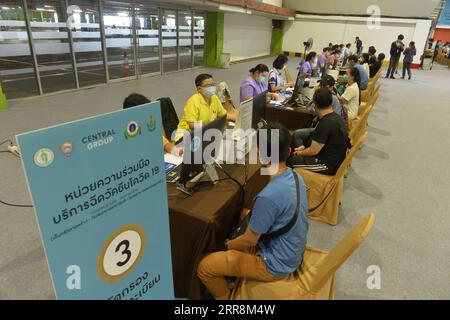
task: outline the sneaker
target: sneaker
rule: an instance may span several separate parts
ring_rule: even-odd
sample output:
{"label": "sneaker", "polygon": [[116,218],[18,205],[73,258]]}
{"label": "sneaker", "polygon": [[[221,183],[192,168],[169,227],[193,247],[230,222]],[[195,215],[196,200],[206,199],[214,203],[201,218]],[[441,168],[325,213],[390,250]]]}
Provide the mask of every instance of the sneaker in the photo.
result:
{"label": "sneaker", "polygon": [[404,75],[402,78],[401,76],[401,79],[405,79]]}
{"label": "sneaker", "polygon": [[409,75],[408,80],[411,80],[411,76],[410,77]]}
{"label": "sneaker", "polygon": [[397,79],[393,76],[391,76],[390,79]]}

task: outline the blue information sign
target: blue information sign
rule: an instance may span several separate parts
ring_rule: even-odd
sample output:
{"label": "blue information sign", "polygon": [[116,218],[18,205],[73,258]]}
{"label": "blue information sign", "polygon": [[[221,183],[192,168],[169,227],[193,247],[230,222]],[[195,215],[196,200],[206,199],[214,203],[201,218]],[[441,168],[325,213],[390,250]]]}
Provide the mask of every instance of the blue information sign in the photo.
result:
{"label": "blue information sign", "polygon": [[22,154],[22,159],[38,222],[57,299],[174,299],[167,195],[161,134],[162,128],[159,102],[17,135]]}

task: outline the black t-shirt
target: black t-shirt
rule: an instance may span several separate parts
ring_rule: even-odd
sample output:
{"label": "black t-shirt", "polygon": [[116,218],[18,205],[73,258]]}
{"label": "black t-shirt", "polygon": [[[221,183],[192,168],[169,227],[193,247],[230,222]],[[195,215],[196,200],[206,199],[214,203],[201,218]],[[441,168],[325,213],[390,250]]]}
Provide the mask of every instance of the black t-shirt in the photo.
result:
{"label": "black t-shirt", "polygon": [[362,41],[361,40],[357,40],[356,42],[356,46],[359,50],[362,46]]}
{"label": "black t-shirt", "polygon": [[317,156],[317,157],[322,163],[326,164],[329,170],[334,175],[344,160],[345,159],[347,150],[350,146],[348,135],[348,131],[341,118],[335,113],[333,112],[326,115],[320,119],[311,137],[315,141],[325,145]]}
{"label": "black t-shirt", "polygon": [[373,78],[377,73],[381,67],[381,64],[379,60],[375,59],[370,65],[369,63],[370,77],[371,78]]}
{"label": "black t-shirt", "polygon": [[401,41],[397,40],[398,41],[394,41],[391,45],[391,48],[390,53],[392,57],[394,57],[399,58],[404,49],[403,47],[403,43]]}

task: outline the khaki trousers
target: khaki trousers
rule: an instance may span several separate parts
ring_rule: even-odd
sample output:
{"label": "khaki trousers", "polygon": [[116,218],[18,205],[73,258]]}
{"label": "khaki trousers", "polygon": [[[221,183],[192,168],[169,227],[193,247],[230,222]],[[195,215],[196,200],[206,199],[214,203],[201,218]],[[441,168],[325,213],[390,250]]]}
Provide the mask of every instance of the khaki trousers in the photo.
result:
{"label": "khaki trousers", "polygon": [[273,281],[282,278],[273,275],[268,272],[260,255],[256,253],[250,253],[233,250],[219,252],[213,253],[205,257],[200,263],[197,271],[198,276],[209,291],[217,300],[227,300],[230,296],[230,290],[224,277],[226,276],[247,278],[265,282]]}

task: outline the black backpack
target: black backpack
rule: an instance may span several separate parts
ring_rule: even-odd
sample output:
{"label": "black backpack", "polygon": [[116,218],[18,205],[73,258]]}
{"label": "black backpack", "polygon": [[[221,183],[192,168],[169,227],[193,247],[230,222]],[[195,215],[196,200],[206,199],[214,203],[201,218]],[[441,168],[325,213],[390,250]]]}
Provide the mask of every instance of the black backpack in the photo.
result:
{"label": "black backpack", "polygon": [[157,100],[160,101],[161,107],[161,114],[163,125],[164,130],[167,139],[171,140],[172,134],[177,128],[177,127],[179,123],[179,119],[172,102],[170,98],[166,97],[164,97]]}

